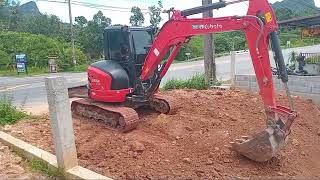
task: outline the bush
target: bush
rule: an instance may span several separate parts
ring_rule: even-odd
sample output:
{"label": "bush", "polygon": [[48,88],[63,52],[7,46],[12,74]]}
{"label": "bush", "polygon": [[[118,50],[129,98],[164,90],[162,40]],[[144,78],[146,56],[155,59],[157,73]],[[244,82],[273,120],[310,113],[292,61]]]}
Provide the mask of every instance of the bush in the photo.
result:
{"label": "bush", "polygon": [[[43,68],[48,66],[48,61],[47,56],[54,54],[58,55],[58,64],[61,70],[69,68],[73,66],[71,55],[71,49],[70,44],[64,41],[52,38],[42,35],[37,35],[28,33],[10,32],[6,32],[2,31],[0,34],[0,51],[1,49],[0,55],[3,54],[5,58],[0,58],[0,64],[8,64],[8,58],[10,63],[14,64],[14,60],[15,54],[20,53],[26,53],[28,57],[28,63],[29,67],[41,67]],[[83,64],[87,62],[87,58],[83,52],[77,48],[76,50],[77,60],[77,64]]]}
{"label": "bush", "polygon": [[0,66],[3,66],[7,68],[11,63],[11,61],[12,61],[10,56],[4,51],[3,52],[0,48]]}
{"label": "bush", "polygon": [[310,57],[306,59],[306,63],[309,64],[320,64],[320,56],[312,56],[314,57]]}
{"label": "bush", "polygon": [[[242,50],[247,48],[246,37],[245,39],[244,33],[240,32],[229,32],[227,33],[216,33],[214,36],[215,53],[218,54],[225,53],[231,51],[233,46],[236,50]],[[181,61],[187,60],[186,59],[185,53],[191,53],[191,57],[189,58],[193,58],[202,57],[204,54],[204,41],[202,36],[195,36],[191,38],[190,42],[185,45],[181,50],[179,54],[177,55],[176,60]]]}
{"label": "bush", "polygon": [[205,80],[204,75],[196,75],[191,78],[192,79],[184,80],[180,80],[174,79],[167,81],[163,87],[164,90],[181,89],[194,89],[201,90],[206,89],[208,88],[205,83]]}
{"label": "bush", "polygon": [[2,126],[8,124],[13,124],[17,122],[17,121],[27,117],[29,117],[30,116],[26,113],[22,111],[15,106],[14,106],[12,102],[13,98],[6,95],[5,95],[0,98],[0,126]]}
{"label": "bush", "polygon": [[75,72],[86,72],[88,70],[89,64],[81,64],[83,65],[78,65],[74,67],[68,69],[68,71]]}

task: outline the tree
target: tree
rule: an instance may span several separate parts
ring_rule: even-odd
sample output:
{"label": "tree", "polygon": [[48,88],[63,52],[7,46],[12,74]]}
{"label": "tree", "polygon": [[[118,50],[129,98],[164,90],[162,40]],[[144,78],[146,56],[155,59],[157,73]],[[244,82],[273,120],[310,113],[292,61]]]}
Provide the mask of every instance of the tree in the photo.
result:
{"label": "tree", "polygon": [[53,15],[49,16],[47,15],[43,15],[35,16],[31,14],[28,14],[21,17],[20,16],[19,25],[16,29],[16,31],[33,33],[34,34],[41,34],[52,37],[60,37],[61,35],[63,23],[61,21],[57,16]]}
{"label": "tree", "polygon": [[19,18],[18,10],[17,9],[18,5],[14,5],[10,7],[9,22],[9,30],[16,30],[18,26]]}
{"label": "tree", "polygon": [[132,7],[131,12],[132,14],[130,18],[130,24],[132,24],[132,26],[142,26],[144,22],[145,19],[142,13],[140,8],[138,7]]}
{"label": "tree", "polygon": [[287,20],[292,18],[296,16],[294,12],[290,9],[286,8],[281,8],[276,10],[277,19],[280,20]]}
{"label": "tree", "polygon": [[[14,32],[8,31],[0,31],[0,64],[4,65],[8,67],[10,63],[13,63],[12,57],[18,52],[23,52],[28,54],[28,63],[30,67],[47,67],[48,64],[47,57],[50,54],[56,54],[60,57],[58,62],[61,69],[66,69],[72,67],[71,54],[71,49],[68,42],[61,41],[55,38],[50,38],[46,36],[42,35],[37,35],[29,33]],[[86,56],[77,48],[77,52],[79,59],[79,64],[87,62]]]}
{"label": "tree", "polygon": [[158,2],[158,6],[155,6],[155,5],[148,8],[149,10],[150,19],[150,23],[152,27],[157,27],[159,23],[160,23],[162,19],[161,14],[163,7],[162,2],[159,0]]}
{"label": "tree", "polygon": [[86,21],[87,20],[83,17],[76,17],[76,22],[80,26],[76,27],[77,43],[81,44],[82,47],[90,58],[94,59],[99,58],[102,56],[103,52],[103,33],[105,28],[111,25],[111,19],[104,16],[102,12],[100,10],[98,13],[94,15],[92,20],[85,23]]}
{"label": "tree", "polygon": [[104,16],[102,12],[101,11],[97,11],[99,12],[93,16],[93,22],[96,23],[99,27],[103,28],[102,30],[106,27],[111,25],[111,19]]}
{"label": "tree", "polygon": [[84,16],[77,16],[79,17],[75,17],[75,21],[78,26],[83,27],[87,25],[88,21]]}

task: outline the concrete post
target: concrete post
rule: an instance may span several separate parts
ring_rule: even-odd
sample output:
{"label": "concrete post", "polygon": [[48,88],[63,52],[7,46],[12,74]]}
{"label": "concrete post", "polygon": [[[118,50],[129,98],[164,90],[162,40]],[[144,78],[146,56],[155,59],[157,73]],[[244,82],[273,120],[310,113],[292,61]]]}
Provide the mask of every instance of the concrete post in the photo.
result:
{"label": "concrete post", "polygon": [[65,171],[74,167],[78,165],[77,155],[76,150],[74,133],[73,128],[71,111],[70,104],[66,84],[66,80],[62,77],[50,77],[45,79],[45,83],[47,92],[47,96],[49,107],[50,116],[53,133],[55,149],[57,160],[58,166],[60,170]]}
{"label": "concrete post", "polygon": [[231,78],[230,76],[231,83],[230,88],[233,89],[235,88],[235,75],[236,71],[235,64],[235,59],[236,53],[235,51],[231,51],[230,53],[231,57],[230,70],[230,74]]}

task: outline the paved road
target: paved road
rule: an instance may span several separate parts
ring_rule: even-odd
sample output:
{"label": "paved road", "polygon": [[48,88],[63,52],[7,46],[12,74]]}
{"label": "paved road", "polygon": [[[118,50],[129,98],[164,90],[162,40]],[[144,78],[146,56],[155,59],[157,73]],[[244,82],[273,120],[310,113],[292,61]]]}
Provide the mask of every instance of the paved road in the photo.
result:
{"label": "paved road", "polygon": [[[58,76],[64,76],[67,80],[69,86],[75,86],[79,84],[85,84],[87,77],[86,73],[58,73],[58,74],[42,76],[36,76],[20,78],[14,77],[0,77],[0,96],[4,94],[11,94],[14,98],[14,103],[18,106],[23,106],[24,109],[35,114],[39,114],[47,111],[47,103],[45,87],[44,82],[45,77],[60,75]],[[196,74],[203,73],[204,69],[203,61],[197,61],[193,62],[190,62],[175,64],[171,66],[167,74],[163,80],[162,84],[171,79],[175,78],[182,79],[186,79],[191,77]],[[249,53],[242,54],[236,54],[236,74],[254,74],[250,57]],[[218,79],[222,79],[225,80],[230,78],[230,56],[224,56],[216,59],[217,69],[217,73]],[[289,59],[288,58],[291,51],[302,52],[319,52],[320,48],[320,44],[315,46],[303,47],[301,48],[287,49],[283,51],[285,59]]]}

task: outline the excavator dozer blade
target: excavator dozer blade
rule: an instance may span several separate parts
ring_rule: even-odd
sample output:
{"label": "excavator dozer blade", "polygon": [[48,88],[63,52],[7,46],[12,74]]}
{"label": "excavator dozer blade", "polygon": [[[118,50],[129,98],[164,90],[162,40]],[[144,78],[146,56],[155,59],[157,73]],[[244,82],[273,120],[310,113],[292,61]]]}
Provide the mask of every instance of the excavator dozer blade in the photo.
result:
{"label": "excavator dozer blade", "polygon": [[236,142],[231,142],[229,148],[250,159],[259,162],[264,162],[269,160],[273,157],[285,146],[288,136],[285,136],[284,132],[282,131],[277,127],[275,128],[270,127],[265,130],[259,133],[253,137],[251,138],[244,136],[240,139],[236,139]]}
{"label": "excavator dozer blade", "polygon": [[73,97],[82,98],[87,98],[88,96],[88,90],[86,85],[81,85],[83,86],[71,87],[73,88],[68,88],[68,92],[69,98],[75,98]]}

